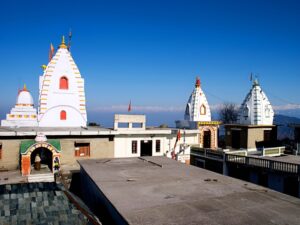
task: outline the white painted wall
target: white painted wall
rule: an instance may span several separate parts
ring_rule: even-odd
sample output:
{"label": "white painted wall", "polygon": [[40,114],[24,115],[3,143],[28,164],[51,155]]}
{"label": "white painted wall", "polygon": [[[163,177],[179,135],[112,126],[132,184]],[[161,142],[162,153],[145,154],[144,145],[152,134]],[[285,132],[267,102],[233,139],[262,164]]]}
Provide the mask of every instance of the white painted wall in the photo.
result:
{"label": "white painted wall", "polygon": [[[114,139],[115,149],[114,153],[115,157],[137,157],[141,156],[141,142],[145,140],[152,141],[152,156],[162,156],[166,154],[169,158],[171,150],[172,151],[176,141],[176,133],[162,135],[156,136],[154,131],[153,134],[131,134],[130,136],[120,135],[116,135]],[[186,134],[185,141],[186,145],[192,145],[199,144],[199,137],[197,131],[195,131],[192,133]],[[178,153],[180,144],[184,144],[183,132],[182,130],[181,138],[178,142],[176,146],[175,152]],[[137,150],[137,154],[132,154],[132,141],[138,141]],[[155,148],[156,140],[161,140],[161,150],[158,154]]]}

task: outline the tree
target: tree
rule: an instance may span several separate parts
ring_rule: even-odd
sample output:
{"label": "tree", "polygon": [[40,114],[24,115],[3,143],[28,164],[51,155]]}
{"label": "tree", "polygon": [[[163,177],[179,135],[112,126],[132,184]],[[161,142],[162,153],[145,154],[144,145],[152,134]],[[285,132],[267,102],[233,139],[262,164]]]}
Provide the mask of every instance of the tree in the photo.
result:
{"label": "tree", "polygon": [[219,110],[219,119],[225,124],[229,124],[237,122],[238,116],[238,110],[237,106],[233,103],[224,103]]}

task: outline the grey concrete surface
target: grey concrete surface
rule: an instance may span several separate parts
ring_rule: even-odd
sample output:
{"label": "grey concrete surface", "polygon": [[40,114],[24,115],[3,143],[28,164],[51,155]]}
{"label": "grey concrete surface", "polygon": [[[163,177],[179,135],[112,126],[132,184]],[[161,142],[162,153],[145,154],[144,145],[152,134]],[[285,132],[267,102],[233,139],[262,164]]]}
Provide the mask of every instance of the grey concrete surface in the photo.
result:
{"label": "grey concrete surface", "polygon": [[62,224],[67,225],[78,225],[89,224],[88,218],[72,204],[64,193],[62,186],[55,183],[28,183],[24,184],[12,184],[0,185],[0,225],[18,225],[22,224],[27,225],[51,225],[49,224],[58,225]]}
{"label": "grey concrete surface", "polygon": [[137,158],[90,160],[82,160],[78,162],[122,216],[126,219],[129,224],[222,224],[226,225],[231,224],[300,224],[300,199],[285,195],[266,188],[232,178],[224,176],[199,168],[182,164],[173,160],[163,157],[144,157],[145,160]]}

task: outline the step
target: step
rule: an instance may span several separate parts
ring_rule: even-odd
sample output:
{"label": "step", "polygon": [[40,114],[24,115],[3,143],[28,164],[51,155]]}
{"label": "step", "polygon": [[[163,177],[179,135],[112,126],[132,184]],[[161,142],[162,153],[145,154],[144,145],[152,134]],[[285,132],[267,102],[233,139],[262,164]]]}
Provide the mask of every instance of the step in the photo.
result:
{"label": "step", "polygon": [[48,174],[40,174],[28,175],[28,182],[54,182],[54,174],[50,173],[46,173]]}

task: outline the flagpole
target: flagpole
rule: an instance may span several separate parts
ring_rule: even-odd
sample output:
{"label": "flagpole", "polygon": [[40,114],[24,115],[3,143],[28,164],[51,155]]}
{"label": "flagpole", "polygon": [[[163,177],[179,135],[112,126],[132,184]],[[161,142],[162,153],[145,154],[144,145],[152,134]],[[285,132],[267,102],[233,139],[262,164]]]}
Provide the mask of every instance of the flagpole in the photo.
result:
{"label": "flagpole", "polygon": [[68,42],[68,50],[70,53],[71,44],[72,32],[70,27],[69,33]]}

